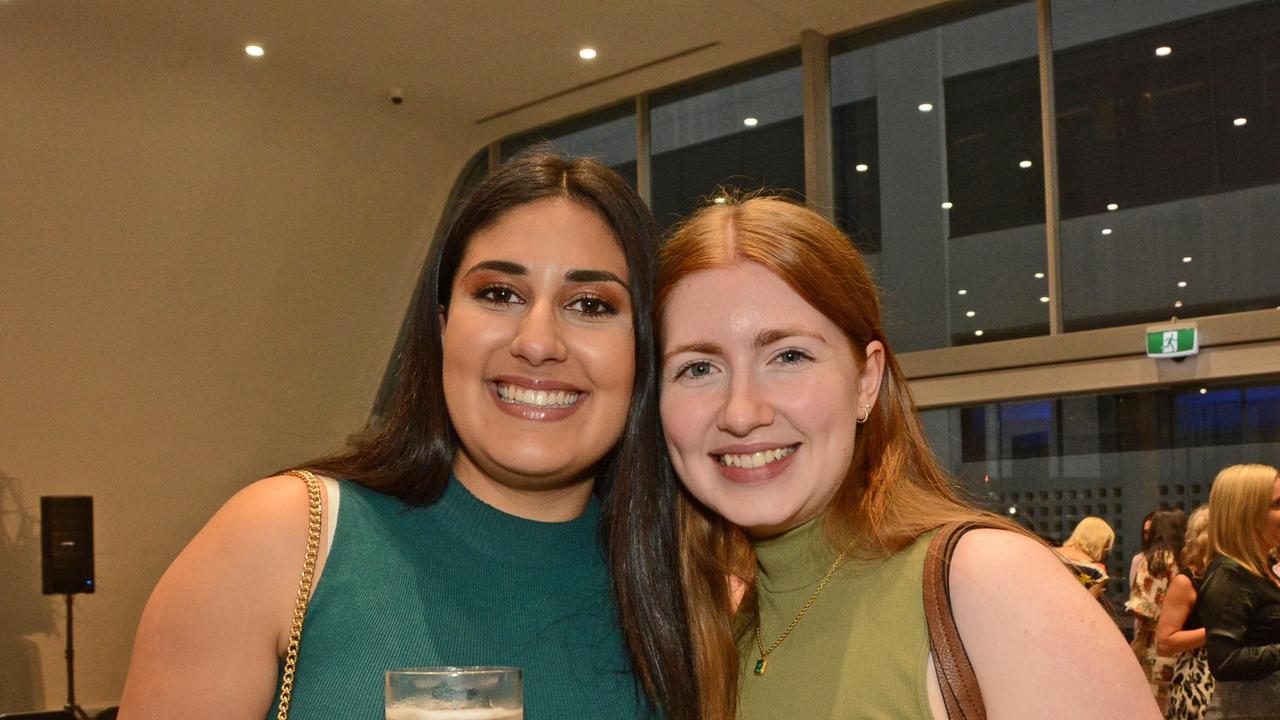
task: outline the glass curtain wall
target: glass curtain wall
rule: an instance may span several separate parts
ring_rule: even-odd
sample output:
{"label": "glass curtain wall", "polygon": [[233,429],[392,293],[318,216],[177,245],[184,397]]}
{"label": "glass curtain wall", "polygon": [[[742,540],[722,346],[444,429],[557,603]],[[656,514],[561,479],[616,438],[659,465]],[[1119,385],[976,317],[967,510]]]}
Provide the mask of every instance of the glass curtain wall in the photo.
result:
{"label": "glass curtain wall", "polygon": [[1280,224],[1280,57],[1280,3],[1201,0],[1196,2],[1053,0],[1053,12],[1065,327],[1067,331],[1280,306],[1280,244],[1275,241]]}
{"label": "glass curtain wall", "polygon": [[1115,548],[1107,560],[1108,572],[1115,579],[1108,587],[1108,595],[1119,604],[1127,597],[1129,561],[1141,548],[1140,528],[1145,514],[1155,510],[1181,509],[1187,513],[1206,501],[1215,475],[1224,467],[1244,462],[1280,466],[1280,384],[1176,386],[1131,393],[1084,395],[1031,401],[999,403],[927,411],[921,414],[935,452],[973,498],[990,509],[1014,518],[1055,545],[1061,545],[1082,518],[1093,515],[1105,519],[1117,533]]}
{"label": "glass curtain wall", "polygon": [[832,45],[831,88],[837,220],[863,250],[883,290],[887,333],[898,352],[920,350],[1049,333],[1048,296],[1035,5],[1023,3],[872,44],[856,35]]}
{"label": "glass curtain wall", "polygon": [[720,188],[748,191],[767,187],[802,200],[805,180],[803,138],[803,79],[798,52],[759,62],[651,96],[652,209],[660,224],[665,228],[714,197]]}
{"label": "glass curtain wall", "polygon": [[501,154],[504,161],[524,148],[540,142],[549,142],[553,148],[568,155],[594,157],[615,170],[634,188],[637,183],[637,128],[634,103],[626,102],[607,109],[507,139],[501,143]]}

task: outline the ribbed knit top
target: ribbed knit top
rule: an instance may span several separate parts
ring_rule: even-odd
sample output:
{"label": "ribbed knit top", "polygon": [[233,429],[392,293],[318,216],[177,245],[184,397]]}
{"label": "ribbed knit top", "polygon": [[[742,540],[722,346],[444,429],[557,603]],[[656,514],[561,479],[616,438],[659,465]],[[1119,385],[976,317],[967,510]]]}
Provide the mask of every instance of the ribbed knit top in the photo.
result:
{"label": "ribbed knit top", "polygon": [[[753,674],[759,655],[753,633],[748,631],[740,643],[739,720],[776,720],[780,718],[932,720],[927,693],[927,662],[930,650],[923,604],[922,574],[930,533],[886,559],[845,561],[787,639],[769,654],[764,675]],[[763,645],[768,648],[799,612],[837,556],[823,536],[819,520],[815,520],[784,534],[754,544],[759,564],[758,591]]]}
{"label": "ribbed knit top", "polygon": [[453,478],[440,500],[429,507],[415,507],[349,482],[341,482],[341,499],[334,539],[305,620],[290,714],[296,720],[340,718],[380,720],[384,717],[384,671],[399,668],[452,665],[516,666],[523,669],[525,720],[642,718],[640,692],[633,678],[617,622],[598,532],[599,509],[594,497],[582,517],[563,523],[543,523],[510,516],[478,500]]}

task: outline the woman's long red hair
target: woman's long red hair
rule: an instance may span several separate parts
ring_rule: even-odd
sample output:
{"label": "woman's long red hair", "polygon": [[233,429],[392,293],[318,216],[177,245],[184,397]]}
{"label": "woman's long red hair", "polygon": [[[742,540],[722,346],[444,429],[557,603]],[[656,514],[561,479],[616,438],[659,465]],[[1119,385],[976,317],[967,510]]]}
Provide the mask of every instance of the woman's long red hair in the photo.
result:
{"label": "woman's long red hair", "polygon": [[[962,502],[929,447],[902,372],[885,337],[878,292],[865,263],[849,238],[817,213],[780,198],[758,196],[705,207],[674,229],[660,251],[655,311],[660,330],[670,293],[680,282],[703,270],[751,261],[768,269],[843,330],[850,340],[859,364],[865,362],[865,347],[874,340],[884,344],[885,369],[877,401],[857,433],[850,471],[824,515],[824,528],[833,546],[866,557],[890,555],[915,541],[921,534],[953,520],[977,518],[1018,527]],[[755,589],[748,584],[755,567],[755,557],[743,533],[683,492],[680,501],[681,570],[705,719],[730,720],[735,716],[739,665],[737,641],[750,625],[735,618],[755,618]],[[729,578],[736,578],[749,585],[735,611]]]}

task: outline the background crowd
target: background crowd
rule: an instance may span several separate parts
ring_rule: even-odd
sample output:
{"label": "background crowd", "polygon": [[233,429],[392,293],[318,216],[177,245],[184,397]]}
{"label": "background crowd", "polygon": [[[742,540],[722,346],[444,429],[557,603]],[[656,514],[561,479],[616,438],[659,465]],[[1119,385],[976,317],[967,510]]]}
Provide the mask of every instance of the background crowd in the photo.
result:
{"label": "background crowd", "polygon": [[[1226,467],[1214,480],[1208,504],[1197,507],[1189,516],[1179,509],[1152,512],[1143,520],[1143,548],[1130,562],[1129,598],[1122,609],[1133,621],[1131,647],[1166,718],[1173,720],[1280,718],[1280,584],[1277,548],[1280,544],[1280,475],[1275,467],[1254,464]],[[1058,553],[1076,569],[1081,583],[1100,599],[1109,578],[1104,563],[1114,543],[1115,533],[1103,519],[1089,516],[1080,522]]]}

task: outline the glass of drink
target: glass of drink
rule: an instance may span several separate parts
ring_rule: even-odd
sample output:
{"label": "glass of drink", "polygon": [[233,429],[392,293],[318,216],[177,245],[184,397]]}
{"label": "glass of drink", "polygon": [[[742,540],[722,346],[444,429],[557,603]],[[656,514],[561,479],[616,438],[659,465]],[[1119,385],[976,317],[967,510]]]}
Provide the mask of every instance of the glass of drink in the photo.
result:
{"label": "glass of drink", "polygon": [[520,668],[504,667],[429,667],[386,671],[385,720],[523,720],[522,677]]}

